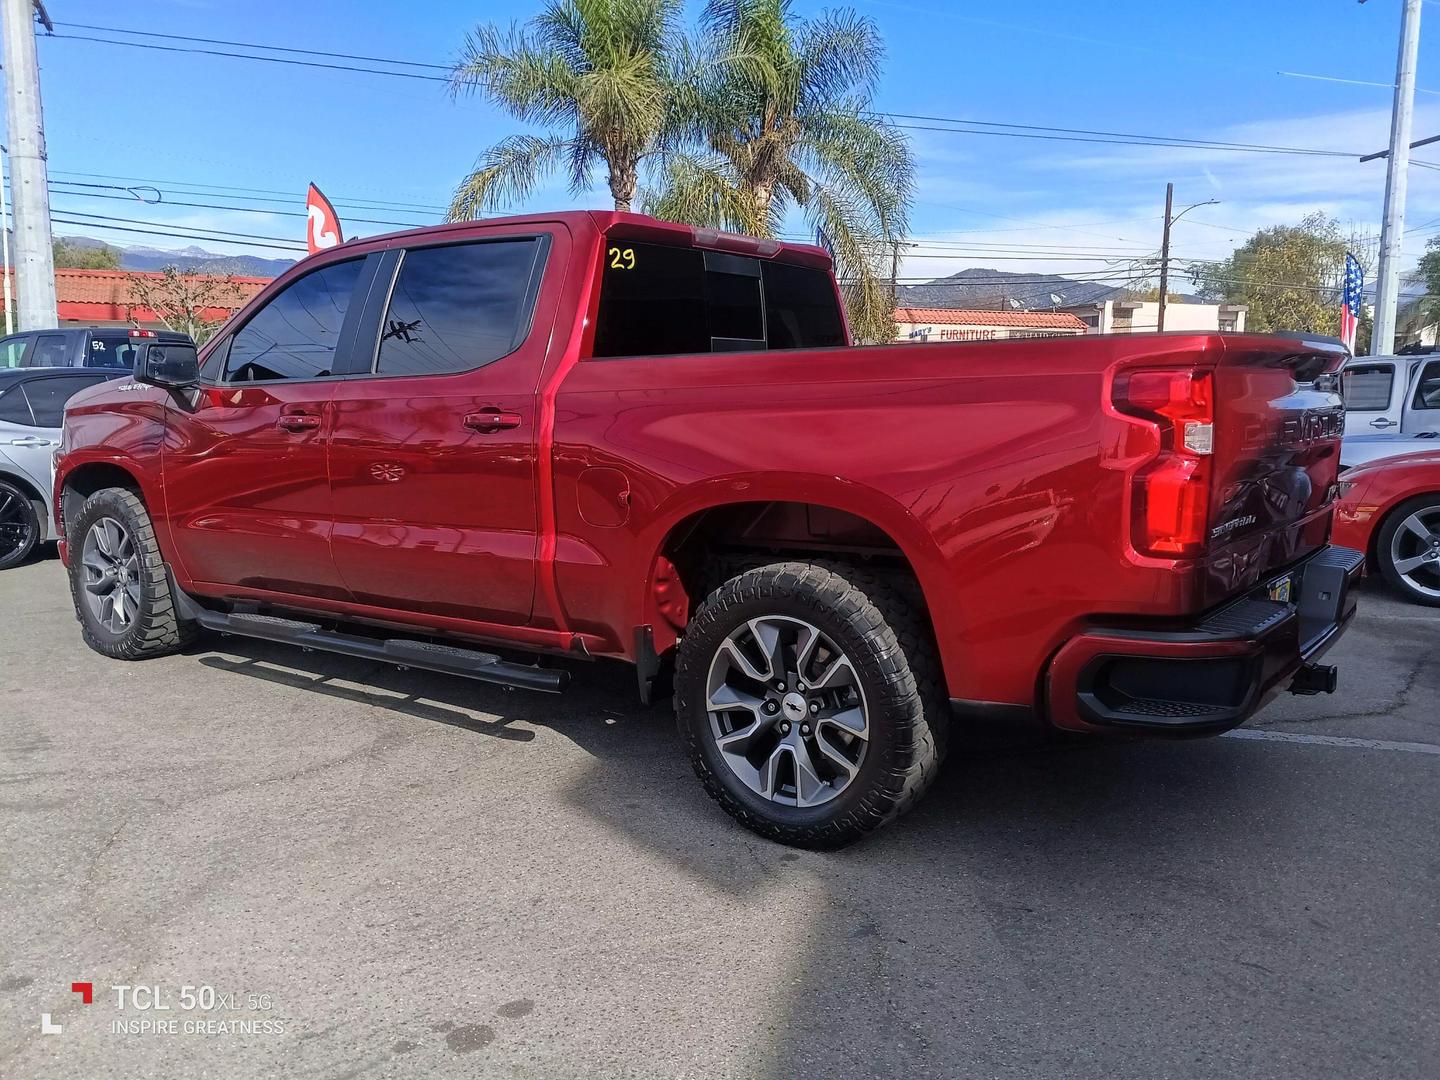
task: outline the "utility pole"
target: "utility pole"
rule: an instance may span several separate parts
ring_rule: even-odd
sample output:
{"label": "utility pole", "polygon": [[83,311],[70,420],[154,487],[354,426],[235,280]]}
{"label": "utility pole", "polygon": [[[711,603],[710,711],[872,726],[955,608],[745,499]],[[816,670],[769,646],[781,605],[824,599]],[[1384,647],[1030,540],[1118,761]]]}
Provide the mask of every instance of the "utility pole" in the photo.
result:
{"label": "utility pole", "polygon": [[3,24],[5,77],[10,148],[10,175],[15,231],[16,276],[19,293],[19,325],[22,330],[54,328],[58,326],[45,144],[34,27],[37,17],[48,29],[52,26],[41,0],[0,0],[0,20]]}
{"label": "utility pole", "polygon": [[1211,199],[1187,206],[1177,214],[1172,213],[1173,207],[1173,183],[1167,183],[1160,265],[1158,309],[1157,314],[1157,333],[1165,330],[1169,273],[1171,231],[1173,223],[1198,206],[1217,205],[1219,200]]}
{"label": "utility pole", "polygon": [[[3,258],[3,295],[5,336],[10,336],[14,331],[12,309],[11,265],[9,235],[9,222],[3,178],[0,178],[0,258]],[[8,154],[8,148],[0,144],[0,155]]]}
{"label": "utility pole", "polygon": [[891,278],[892,288],[896,305],[899,305],[900,297],[900,293],[898,281],[898,266],[900,242],[897,240],[892,242]]}
{"label": "utility pole", "polygon": [[1392,117],[1383,217],[1379,251],[1376,304],[1371,350],[1372,356],[1393,353],[1399,293],[1399,276],[1408,181],[1408,150],[1411,140],[1413,107],[1422,0],[1404,0]]}
{"label": "utility pole", "polygon": [[1161,253],[1157,321],[1157,332],[1164,332],[1167,300],[1173,201],[1173,182],[1167,183]]}

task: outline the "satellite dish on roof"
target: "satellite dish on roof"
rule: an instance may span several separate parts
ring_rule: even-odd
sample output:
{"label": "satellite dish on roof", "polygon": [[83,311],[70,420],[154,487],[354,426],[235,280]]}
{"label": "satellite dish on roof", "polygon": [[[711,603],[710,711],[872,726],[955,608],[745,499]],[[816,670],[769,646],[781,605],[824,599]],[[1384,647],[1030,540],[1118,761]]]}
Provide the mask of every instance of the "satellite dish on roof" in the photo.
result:
{"label": "satellite dish on roof", "polygon": [[1053,305],[1059,305],[1062,303],[1063,299],[1061,295],[1054,293],[1050,293],[1050,299]]}
{"label": "satellite dish on roof", "polygon": [[1008,299],[1009,306],[1013,309],[1021,309],[1023,306],[1020,300],[1013,298]]}

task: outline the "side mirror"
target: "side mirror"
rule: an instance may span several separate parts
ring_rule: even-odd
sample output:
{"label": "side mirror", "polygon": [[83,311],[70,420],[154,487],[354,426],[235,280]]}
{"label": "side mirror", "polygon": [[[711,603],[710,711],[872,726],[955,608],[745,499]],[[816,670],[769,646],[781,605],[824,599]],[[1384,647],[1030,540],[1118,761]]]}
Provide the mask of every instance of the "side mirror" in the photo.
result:
{"label": "side mirror", "polygon": [[200,375],[197,351],[193,344],[163,343],[152,343],[147,346],[142,360],[135,373],[135,381],[171,389],[183,389],[198,385]]}

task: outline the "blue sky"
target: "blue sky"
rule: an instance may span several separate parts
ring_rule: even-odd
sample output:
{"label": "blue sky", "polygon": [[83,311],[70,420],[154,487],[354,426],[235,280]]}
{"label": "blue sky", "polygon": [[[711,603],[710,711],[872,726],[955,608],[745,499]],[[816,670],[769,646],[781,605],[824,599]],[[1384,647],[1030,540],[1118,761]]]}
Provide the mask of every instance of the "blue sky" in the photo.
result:
{"label": "blue sky", "polygon": [[[482,147],[523,127],[479,99],[451,100],[442,83],[131,48],[78,40],[39,42],[52,181],[72,185],[53,198],[56,216],[103,215],[172,226],[302,239],[304,184],[313,178],[333,198],[350,235],[391,230],[390,222],[432,223]],[[877,21],[890,52],[877,106],[890,112],[1366,152],[1387,145],[1390,95],[1386,88],[1284,76],[1282,70],[1385,84],[1393,78],[1400,0],[1215,0],[1207,4],[1136,2],[857,0],[848,5]],[[1158,249],[1164,183],[1175,181],[1177,207],[1217,198],[1176,225],[1175,252],[1180,259],[1221,257],[1256,227],[1294,221],[1319,208],[1372,235],[1380,218],[1385,165],[1345,160],[911,131],[919,168],[906,277],[946,274],[967,266],[1089,274]],[[452,59],[466,31],[481,19],[526,19],[537,9],[534,0],[408,3],[250,0],[60,0],[49,5],[55,20],[441,63]],[[1440,131],[1440,4],[1426,0],[1415,137]],[[1440,230],[1440,169],[1411,169],[1407,262]],[[575,198],[559,180],[534,194],[530,207],[605,206],[602,188]],[[160,247],[183,247],[188,241],[61,224],[56,231]],[[118,183],[109,176],[149,181],[164,192],[164,204],[143,203],[120,191],[73,185]],[[179,201],[227,204],[274,213],[165,205]],[[203,239],[207,250],[280,254]],[[801,14],[842,5],[800,2]],[[59,26],[62,35],[115,35]],[[1440,144],[1415,156],[1440,163]]]}

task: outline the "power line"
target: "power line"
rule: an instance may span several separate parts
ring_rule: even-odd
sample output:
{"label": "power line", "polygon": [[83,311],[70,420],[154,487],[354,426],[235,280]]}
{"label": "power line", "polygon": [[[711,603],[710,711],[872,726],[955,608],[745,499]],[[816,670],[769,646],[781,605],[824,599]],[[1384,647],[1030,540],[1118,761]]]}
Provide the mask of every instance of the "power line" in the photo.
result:
{"label": "power line", "polygon": [[54,25],[81,29],[171,40],[177,40],[327,57],[337,59],[346,59],[443,70],[449,70],[451,65],[428,62],[422,62],[282,46],[266,45],[235,41],[102,26],[80,23],[58,22]]}
{"label": "power line", "polygon": [[[183,231],[176,233],[176,239],[215,239],[235,237],[247,239],[270,240],[288,248],[302,249],[306,246],[292,238],[285,238],[195,226],[175,225],[147,220],[85,213],[68,209],[58,211],[73,217],[94,219],[99,221],[120,222],[149,226],[164,225],[171,229]],[[183,233],[207,234],[201,235],[187,236]]]}
{"label": "power line", "polygon": [[[1033,125],[900,113],[875,113],[871,115],[910,120],[1006,129],[1002,132],[962,132],[977,134],[1002,134],[1024,132],[1059,132],[1067,135],[1101,137],[1137,141],[1126,145],[1182,145],[1206,149],[1219,149],[1249,152],[1276,153],[1334,157],[1360,157],[1355,153],[1314,148],[1304,148],[1267,144],[1231,142],[1219,140],[1206,140],[1175,136],[1160,136],[1087,129],[1077,129],[1046,125]],[[1056,138],[1060,136],[1018,135],[1015,137]],[[1078,138],[1070,141],[1097,141],[1091,138]],[[951,130],[944,128],[924,128],[924,130]]]}
{"label": "power line", "polygon": [[[899,128],[915,130],[1116,145],[1169,146],[1238,152],[1355,158],[1360,154],[1334,150],[1144,134],[966,119],[930,115],[875,111],[868,114],[892,120],[920,120],[927,124],[896,123]],[[131,41],[72,34],[51,34],[50,37],[181,53],[212,55],[313,68],[356,72],[417,80],[450,83],[447,77],[277,57]],[[218,43],[240,48],[283,51],[341,59],[447,69],[449,65],[427,64],[411,61],[282,47],[253,43],[98,27],[87,24],[66,24],[109,32],[201,43]]]}
{"label": "power line", "polygon": [[[93,42],[157,51],[237,58],[269,63],[348,72],[373,74],[414,80],[450,83],[449,79],[445,77],[336,64],[279,57],[272,57],[210,49],[161,45],[151,42],[136,42],[73,34],[47,34],[48,38]],[[255,49],[265,46],[247,46]]]}
{"label": "power line", "polygon": [[[131,226],[99,224],[87,221],[78,221],[56,216],[52,218],[54,223],[72,225],[88,229],[159,236],[175,239],[197,240],[205,237],[179,235],[170,231],[139,228]],[[235,245],[271,249],[285,246],[290,241],[265,243],[235,239],[223,241]],[[297,246],[294,250],[302,250]]]}

